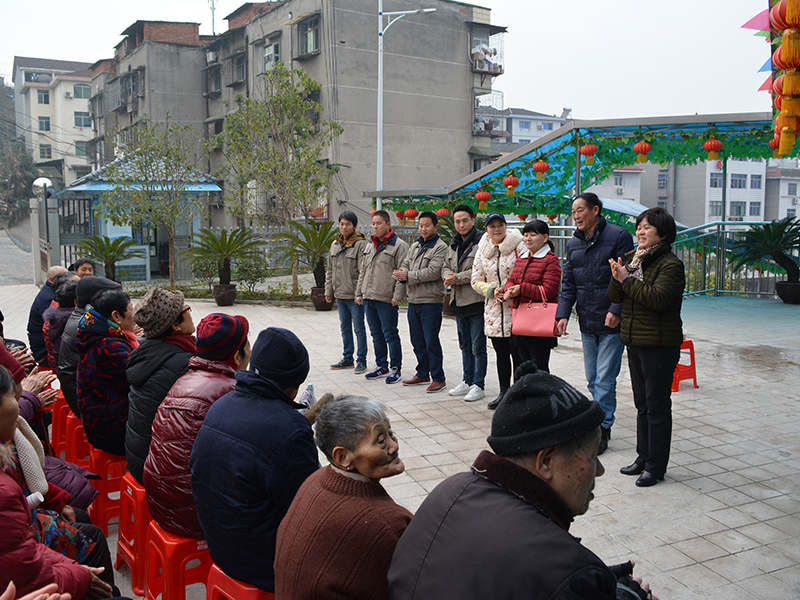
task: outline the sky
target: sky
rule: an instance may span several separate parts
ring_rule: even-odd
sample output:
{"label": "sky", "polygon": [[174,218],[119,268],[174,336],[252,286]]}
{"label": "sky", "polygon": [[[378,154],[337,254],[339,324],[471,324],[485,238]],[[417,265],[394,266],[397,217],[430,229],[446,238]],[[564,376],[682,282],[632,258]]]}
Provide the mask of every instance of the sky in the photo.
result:
{"label": "sky", "polygon": [[[493,88],[504,93],[504,106],[560,115],[563,107],[573,108],[573,118],[592,119],[770,111],[770,94],[757,91],[769,73],[757,73],[769,56],[768,42],[740,26],[766,8],[768,0],[479,0],[473,3],[492,9],[492,23],[509,27],[505,39],[505,73],[494,80]],[[200,34],[212,34],[209,0],[141,0],[126,4],[84,0],[79,3],[50,0],[0,0],[0,73],[10,85],[14,55],[90,62],[112,56],[114,46],[123,38],[119,34],[137,20],[188,21],[201,23]],[[216,33],[228,28],[223,18],[242,5],[242,0],[216,0]],[[384,0],[384,11],[425,7],[425,0]],[[360,0],[376,7],[377,0]]]}

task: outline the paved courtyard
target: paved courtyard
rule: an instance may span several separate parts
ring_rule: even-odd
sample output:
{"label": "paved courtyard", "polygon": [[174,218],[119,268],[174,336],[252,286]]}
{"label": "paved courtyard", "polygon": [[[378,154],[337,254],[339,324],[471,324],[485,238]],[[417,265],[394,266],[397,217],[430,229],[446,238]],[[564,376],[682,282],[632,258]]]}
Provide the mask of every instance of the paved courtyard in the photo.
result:
{"label": "paved courtyard", "polygon": [[[633,478],[620,475],[618,469],[634,460],[635,418],[626,361],[618,381],[618,410],[609,450],[601,457],[607,472],[598,481],[590,511],[576,520],[570,531],[608,563],[636,560],[636,574],[651,582],[654,592],[663,600],[683,598],[702,599],[800,598],[800,416],[798,409],[800,374],[800,307],[787,306],[775,300],[703,297],[685,300],[683,314],[687,335],[695,344],[699,389],[686,380],[673,396],[674,427],[671,462],[665,481],[649,489],[635,488]],[[308,347],[311,359],[310,379],[318,396],[327,391],[375,396],[388,405],[407,471],[383,482],[393,498],[414,512],[429,492],[447,476],[466,470],[480,450],[485,449],[492,415],[483,402],[467,403],[443,393],[427,395],[424,388],[369,382],[349,371],[332,371],[327,367],[342,356],[337,312],[319,313],[309,309],[241,304],[223,312],[246,315],[254,332],[271,325],[291,328]],[[0,301],[7,337],[24,339],[28,310],[38,288],[30,285],[0,285]],[[569,325],[570,336],[561,341],[551,360],[551,371],[586,392],[577,320]],[[445,319],[442,335],[448,384],[455,385],[461,377],[455,320]],[[413,375],[414,359],[403,312],[400,319],[405,363],[404,375]],[[211,302],[190,301],[196,321],[217,309]],[[491,349],[486,399],[498,392]],[[133,597],[125,568],[117,577],[124,594]],[[192,600],[204,597],[200,587],[189,594]]]}

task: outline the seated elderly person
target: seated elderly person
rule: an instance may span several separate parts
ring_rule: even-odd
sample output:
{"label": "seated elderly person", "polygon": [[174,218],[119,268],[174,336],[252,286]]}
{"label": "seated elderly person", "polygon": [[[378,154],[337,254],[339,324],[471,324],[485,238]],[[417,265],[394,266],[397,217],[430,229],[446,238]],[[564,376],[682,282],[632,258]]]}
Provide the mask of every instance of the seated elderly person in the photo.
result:
{"label": "seated elderly person", "polygon": [[77,293],[77,283],[79,279],[74,273],[66,272],[58,275],[54,280],[54,300],[57,305],[49,307],[43,314],[44,324],[43,329],[44,339],[47,349],[49,365],[58,374],[58,363],[62,337],[66,324],[75,308]]}
{"label": "seated elderly person", "polygon": [[605,471],[597,456],[604,411],[562,379],[537,369],[533,360],[518,367],[516,380],[495,413],[488,442],[494,452],[482,451],[469,472],[452,476],[437,486],[423,502],[397,546],[388,576],[391,598],[399,600],[427,599],[456,600],[499,598],[506,600],[566,599],[599,600],[649,598],[649,585],[630,578],[632,562],[610,568],[568,532],[573,518],[586,512],[592,499],[595,479]]}
{"label": "seated elderly person", "polygon": [[399,446],[381,402],[375,399],[345,395],[322,406],[315,422],[316,442],[331,464],[311,475],[299,490],[278,531],[275,565],[277,599],[388,599],[387,573],[396,544],[412,517],[409,511],[395,503],[379,483],[380,479],[400,474],[404,471],[404,465],[398,454]]}

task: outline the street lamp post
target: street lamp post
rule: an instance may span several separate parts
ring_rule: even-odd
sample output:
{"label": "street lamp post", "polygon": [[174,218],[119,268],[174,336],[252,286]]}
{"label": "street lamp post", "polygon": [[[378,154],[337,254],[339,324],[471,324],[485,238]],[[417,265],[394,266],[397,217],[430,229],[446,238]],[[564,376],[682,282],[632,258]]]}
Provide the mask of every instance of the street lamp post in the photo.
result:
{"label": "street lamp post", "polygon": [[[378,0],[378,12],[379,16],[378,31],[378,96],[377,119],[377,192],[383,191],[383,48],[383,39],[385,33],[391,25],[408,14],[427,13],[436,12],[435,8],[422,9],[406,11],[383,12],[383,0]],[[376,205],[378,209],[382,209],[382,196],[376,196]],[[384,15],[388,19],[384,28]]]}

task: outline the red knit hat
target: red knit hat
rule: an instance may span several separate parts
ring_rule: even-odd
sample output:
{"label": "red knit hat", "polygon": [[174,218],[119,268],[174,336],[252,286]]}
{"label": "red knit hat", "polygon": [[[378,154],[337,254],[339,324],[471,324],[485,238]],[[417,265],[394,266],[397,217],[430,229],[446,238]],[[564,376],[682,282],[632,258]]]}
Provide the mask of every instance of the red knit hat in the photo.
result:
{"label": "red knit hat", "polygon": [[197,339],[196,348],[197,356],[208,360],[227,361],[231,360],[235,354],[244,344],[249,332],[249,322],[244,316],[230,316],[225,314],[213,313],[203,318],[198,324],[196,330]]}
{"label": "red knit hat", "polygon": [[10,353],[0,339],[0,365],[4,366],[10,373],[17,384],[19,384],[25,377],[26,373],[25,369]]}

